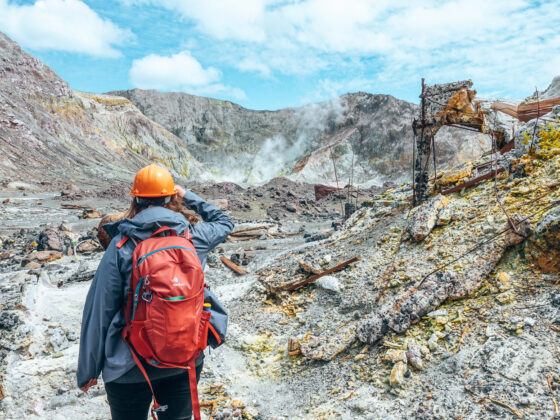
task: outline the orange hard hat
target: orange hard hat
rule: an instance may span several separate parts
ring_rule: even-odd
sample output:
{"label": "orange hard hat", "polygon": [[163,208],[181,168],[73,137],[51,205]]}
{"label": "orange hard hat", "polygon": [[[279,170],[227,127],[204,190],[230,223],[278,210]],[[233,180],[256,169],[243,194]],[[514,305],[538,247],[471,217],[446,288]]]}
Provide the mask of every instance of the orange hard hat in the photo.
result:
{"label": "orange hard hat", "polygon": [[162,197],[177,194],[172,176],[168,170],[155,164],[151,164],[138,171],[134,179],[133,185],[130,194],[137,197]]}

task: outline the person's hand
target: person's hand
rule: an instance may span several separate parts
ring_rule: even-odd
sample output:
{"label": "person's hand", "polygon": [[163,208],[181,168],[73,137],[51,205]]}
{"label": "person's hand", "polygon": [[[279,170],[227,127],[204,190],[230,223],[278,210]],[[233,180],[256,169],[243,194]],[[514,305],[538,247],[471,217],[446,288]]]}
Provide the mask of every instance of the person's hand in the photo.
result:
{"label": "person's hand", "polygon": [[178,185],[175,185],[175,188],[177,191],[178,196],[182,199],[184,196],[186,192],[186,190],[182,187]]}
{"label": "person's hand", "polygon": [[79,389],[85,393],[87,393],[88,389],[92,386],[97,384],[97,378],[91,378],[88,383],[84,386]]}

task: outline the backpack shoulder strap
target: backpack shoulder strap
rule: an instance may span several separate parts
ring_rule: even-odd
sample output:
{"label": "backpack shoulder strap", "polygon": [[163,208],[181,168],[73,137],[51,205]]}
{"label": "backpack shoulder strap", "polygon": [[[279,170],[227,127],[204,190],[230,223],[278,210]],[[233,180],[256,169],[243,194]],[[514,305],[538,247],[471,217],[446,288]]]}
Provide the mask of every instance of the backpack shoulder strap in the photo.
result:
{"label": "backpack shoulder strap", "polygon": [[128,236],[124,236],[116,245],[116,246],[119,250],[130,238]]}
{"label": "backpack shoulder strap", "polygon": [[136,240],[133,238],[128,236],[124,236],[117,244],[116,246],[119,250],[129,239],[132,240],[136,247],[137,243],[138,244]]}
{"label": "backpack shoulder strap", "polygon": [[200,406],[197,385],[195,358],[194,358],[189,361],[188,366],[189,370],[188,368],[191,402],[193,414],[195,420],[201,420],[200,411]]}

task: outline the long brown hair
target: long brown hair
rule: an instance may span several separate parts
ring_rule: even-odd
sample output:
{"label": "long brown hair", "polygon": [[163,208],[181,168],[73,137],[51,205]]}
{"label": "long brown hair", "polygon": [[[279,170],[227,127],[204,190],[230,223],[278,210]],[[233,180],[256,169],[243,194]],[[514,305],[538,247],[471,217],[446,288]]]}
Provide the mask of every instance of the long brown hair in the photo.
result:
{"label": "long brown hair", "polygon": [[[183,215],[191,225],[197,224],[201,219],[189,208],[183,204],[182,198],[180,198],[178,194],[175,194],[168,203],[162,205],[162,207],[172,210]],[[154,205],[159,205],[157,204],[140,204],[136,199],[136,197],[134,197],[128,210],[123,217],[128,218],[132,218],[140,212],[145,209]]]}

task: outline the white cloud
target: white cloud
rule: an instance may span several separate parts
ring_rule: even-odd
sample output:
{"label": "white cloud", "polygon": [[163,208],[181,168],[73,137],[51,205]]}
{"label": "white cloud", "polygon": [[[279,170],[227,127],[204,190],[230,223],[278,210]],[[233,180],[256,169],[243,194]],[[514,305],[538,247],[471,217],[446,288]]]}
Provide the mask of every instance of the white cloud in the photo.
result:
{"label": "white cloud", "polygon": [[[120,0],[129,3],[149,3],[177,11],[186,19],[193,21],[204,34],[225,41],[246,41],[259,45],[262,51],[276,51],[281,54],[295,48],[300,52],[294,56],[298,59],[303,51],[314,53],[343,53],[364,56],[376,54],[389,58],[400,51],[433,50],[447,45],[456,48],[463,48],[465,44],[491,43],[495,48],[504,39],[529,35],[530,39],[537,40],[540,35],[551,36],[556,30],[560,12],[554,0],[536,3],[528,0],[430,0],[422,2],[407,0],[355,0],[348,2],[337,0],[239,0],[234,2],[227,0]],[[267,61],[261,62],[257,68],[246,61],[250,59],[244,56],[244,67],[249,71],[258,71],[264,75],[269,75],[264,66],[274,67],[269,53]],[[252,56],[251,64],[257,60]]]}
{"label": "white cloud", "polygon": [[17,5],[4,0],[0,0],[0,29],[25,47],[36,50],[42,50],[49,49],[87,54],[93,56],[114,58],[122,55],[116,47],[124,44],[134,37],[130,31],[119,27],[108,19],[104,19],[83,2],[78,0],[39,0],[31,5]]}
{"label": "white cloud", "polygon": [[347,85],[362,80],[401,88],[410,84],[417,84],[419,77],[424,76],[432,83],[472,77],[479,90],[486,91],[491,87],[500,91],[516,90],[520,84],[545,85],[555,73],[559,73],[558,65],[560,48],[560,8],[556,0],[427,0],[420,2],[408,0],[267,0],[120,0],[129,4],[149,4],[175,11],[188,23],[192,24],[202,39],[210,39],[208,49],[214,51],[214,62],[220,62],[245,72],[256,73],[267,79],[280,75],[307,75],[341,68],[341,60],[355,61],[356,65],[353,70],[343,66],[338,78],[327,75],[334,80],[348,80]]}
{"label": "white cloud", "polygon": [[264,62],[256,56],[252,55],[253,56],[248,56],[239,61],[235,64],[238,69],[242,71],[259,73],[264,77],[271,77],[271,70],[269,66]]}
{"label": "white cloud", "polygon": [[265,29],[262,25],[266,6],[274,2],[269,0],[212,0],[208,1],[196,0],[120,0],[126,4],[151,4],[180,12],[182,16],[195,22],[201,31],[220,40],[233,39],[244,41],[261,42],[265,40]]}
{"label": "white cloud", "polygon": [[217,82],[221,80],[221,72],[213,67],[204,68],[197,59],[192,56],[187,50],[170,56],[163,56],[152,54],[133,61],[129,76],[133,86],[144,89],[154,89],[166,91],[181,91],[199,95],[203,94],[210,95],[225,95],[237,100],[242,100],[246,99],[245,93],[240,89],[229,87]]}
{"label": "white cloud", "polygon": [[130,72],[130,80],[135,87],[168,90],[189,87],[198,87],[208,85],[219,80],[221,76],[218,70],[211,67],[205,69],[187,50],[170,56],[163,56],[151,54],[140,59],[134,60]]}

